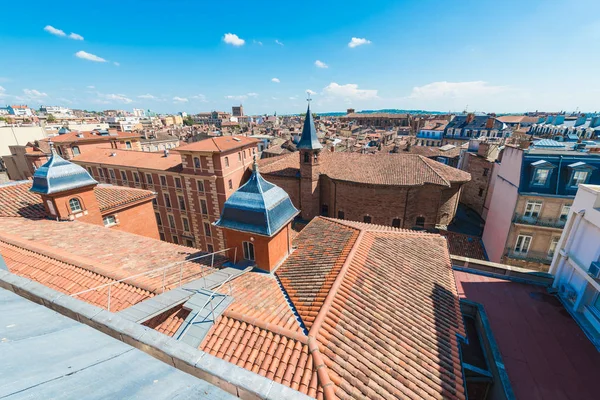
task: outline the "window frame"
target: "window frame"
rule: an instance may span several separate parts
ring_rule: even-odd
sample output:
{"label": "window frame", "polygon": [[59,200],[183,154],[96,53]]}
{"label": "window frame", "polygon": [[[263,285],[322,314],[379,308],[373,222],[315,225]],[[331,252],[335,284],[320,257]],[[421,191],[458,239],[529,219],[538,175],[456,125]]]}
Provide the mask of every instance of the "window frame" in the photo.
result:
{"label": "window frame", "polygon": [[201,161],[199,157],[193,157],[194,170],[195,169],[201,169]]}
{"label": "window frame", "polygon": [[182,187],[182,181],[180,177],[175,177],[174,180],[175,183],[175,187],[181,189]]}
{"label": "window frame", "polygon": [[[402,226],[402,219],[398,218],[393,218],[392,221],[391,227],[392,225],[392,227],[400,229]],[[399,221],[398,222],[396,227],[395,221]]]}
{"label": "window frame", "polygon": [[209,222],[204,222],[203,225],[206,237],[212,237],[212,233],[211,229],[210,224]]}
{"label": "window frame", "polygon": [[225,168],[228,168],[229,166],[229,160],[227,156],[224,157],[224,162]]}
{"label": "window frame", "polygon": [[[519,234],[517,237],[514,248],[514,252],[521,255],[527,255],[531,246],[533,238],[533,236],[529,235]],[[524,252],[523,250],[526,246],[526,250]]]}
{"label": "window frame", "polygon": [[200,192],[205,192],[204,181],[202,180],[197,180],[197,191]]}
{"label": "window frame", "polygon": [[243,247],[243,255],[245,260],[254,261],[255,261],[255,251],[254,244],[251,242],[247,241],[243,241],[242,243]]}
{"label": "window frame", "polygon": [[[581,184],[585,184],[588,182],[590,175],[591,175],[589,170],[583,169],[573,169],[569,181],[569,188],[577,188]],[[582,182],[575,183],[575,178],[578,174],[582,174],[580,173],[584,173],[585,175],[582,181]]]}
{"label": "window frame", "polygon": [[80,155],[81,153],[79,146],[72,146],[71,149],[73,153],[74,156]]}
{"label": "window frame", "polygon": [[[113,214],[111,215],[107,215],[103,217],[103,223],[105,227],[109,227],[117,225],[118,223],[116,216]],[[113,221],[107,223],[107,219],[110,219],[111,217]]]}
{"label": "window frame", "polygon": [[184,232],[188,232],[192,231],[190,229],[189,219],[186,217],[182,217],[182,224]]}
{"label": "window frame", "polygon": [[139,184],[140,182],[140,178],[139,173],[134,171],[133,173],[134,183]]}
{"label": "window frame", "polygon": [[167,193],[163,193],[163,200],[165,204],[165,207],[170,208],[172,208],[172,204],[170,200],[170,195]]}
{"label": "window frame", "polygon": [[150,185],[151,185],[155,184],[153,182],[152,174],[148,173],[144,174],[146,175],[146,183]]}
{"label": "window frame", "polygon": [[128,182],[126,171],[120,170],[120,172],[121,180],[126,183],[127,182]]}
{"label": "window frame", "polygon": [[166,175],[159,175],[159,182],[161,187],[168,187],[168,183]]}
{"label": "window frame", "polygon": [[[84,211],[82,202],[81,201],[81,200],[75,197],[71,197],[68,202],[69,206],[69,210],[70,210],[72,214],[78,213]],[[74,209],[73,205],[76,204],[77,204],[77,209]]]}
{"label": "window frame", "polygon": [[200,199],[201,213],[204,215],[208,215],[208,206],[206,200],[202,199]]}
{"label": "window frame", "polygon": [[177,197],[178,201],[179,209],[185,211],[186,209],[185,197],[181,195],[178,195]]}
{"label": "window frame", "polygon": [[157,211],[155,211],[155,218],[157,222],[158,227],[159,226],[162,226],[162,218],[159,212]]}
{"label": "window frame", "polygon": [[543,206],[543,201],[535,200],[527,200],[526,202],[524,211],[523,216],[526,218],[536,219],[540,216]]}
{"label": "window frame", "polygon": [[167,214],[168,220],[168,225],[170,229],[176,229],[176,224],[175,219],[173,214]]}
{"label": "window frame", "polygon": [[[540,167],[538,168],[534,168],[531,184],[532,186],[543,187],[548,187],[553,169],[551,168],[546,168]],[[547,172],[544,182],[536,182],[536,178],[540,172]]]}
{"label": "window frame", "polygon": [[[568,218],[572,204],[564,204],[561,209],[561,212],[558,220],[566,222],[568,219]],[[566,209],[566,214],[565,212]]]}
{"label": "window frame", "polygon": [[[416,217],[415,221],[415,225],[416,227],[425,228],[426,219],[424,216],[420,215],[421,216]],[[422,224],[418,223],[421,221],[419,220],[422,220]]]}
{"label": "window frame", "polygon": [[372,222],[372,216],[371,216],[367,214],[363,216],[363,221],[364,223],[368,223],[371,224]]}
{"label": "window frame", "polygon": [[345,218],[345,212],[342,210],[338,210],[337,215],[337,219],[339,219],[344,220]]}

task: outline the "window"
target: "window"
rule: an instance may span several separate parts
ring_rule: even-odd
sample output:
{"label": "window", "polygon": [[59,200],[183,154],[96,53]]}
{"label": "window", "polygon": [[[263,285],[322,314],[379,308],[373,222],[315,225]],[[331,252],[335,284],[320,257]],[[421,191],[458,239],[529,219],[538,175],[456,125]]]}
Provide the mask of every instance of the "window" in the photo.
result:
{"label": "window", "polygon": [[228,187],[231,191],[233,188],[232,181],[230,178],[228,181]]}
{"label": "window", "polygon": [[229,162],[228,157],[225,157],[224,159],[225,167],[229,167]]}
{"label": "window", "polygon": [[205,191],[204,189],[204,185],[203,181],[199,180],[197,182],[197,187],[199,192],[203,192]]}
{"label": "window", "polygon": [[152,199],[152,203],[154,207],[155,205],[155,207],[158,206],[157,200],[156,197]]}
{"label": "window", "polygon": [[127,176],[125,171],[120,171],[121,178],[123,182],[127,182]]}
{"label": "window", "polygon": [[159,237],[161,241],[165,241],[165,236],[163,232],[159,232]]}
{"label": "window", "polygon": [[100,178],[104,178],[104,172],[102,168],[98,168],[98,170]]}
{"label": "window", "polygon": [[532,237],[532,236],[523,235],[519,235],[516,242],[515,249],[515,253],[517,253],[526,254],[528,251],[531,243]]}
{"label": "window", "polygon": [[525,217],[536,218],[539,216],[541,209],[543,203],[540,201],[527,201],[524,215]]}
{"label": "window", "polygon": [[489,168],[484,168],[483,171],[483,176],[488,176],[489,170]]}
{"label": "window", "polygon": [[478,195],[480,197],[484,196],[483,195],[484,190],[483,188],[479,188]]}
{"label": "window", "polygon": [[253,261],[255,260],[254,247],[253,243],[249,242],[243,242],[243,247],[244,259],[248,260]]}
{"label": "window", "polygon": [[186,206],[184,197],[182,196],[178,196],[179,209],[180,208],[182,210],[186,210]]}
{"label": "window", "polygon": [[137,184],[141,183],[140,182],[140,178],[138,173],[137,172],[133,172],[134,182]]}
{"label": "window", "polygon": [[343,220],[345,216],[344,211],[338,210],[338,214],[337,218],[340,219],[342,219]]}
{"label": "window", "polygon": [[126,148],[128,149],[132,149],[132,145],[131,142],[128,141],[124,144],[126,144]]}
{"label": "window", "polygon": [[238,161],[241,161],[242,160],[241,156],[241,154],[239,151],[238,154]]}
{"label": "window", "polygon": [[204,224],[205,236],[210,237],[212,236],[210,225],[210,223],[205,222]]}
{"label": "window", "polygon": [[185,232],[189,232],[190,230],[189,222],[187,218],[182,216],[183,228]]}
{"label": "window", "polygon": [[570,204],[568,205],[564,205],[562,208],[560,216],[560,221],[566,221],[568,217],[568,215],[570,211],[571,206]]}
{"label": "window", "polygon": [[186,239],[186,246],[189,247],[195,247],[193,241],[189,239]]}
{"label": "window", "polygon": [[109,169],[109,175],[111,179],[116,180],[116,177],[115,173],[113,169]]}
{"label": "window", "polygon": [[179,240],[177,236],[175,235],[173,235],[172,238],[174,244],[179,244]]}
{"label": "window", "polygon": [[371,223],[372,221],[372,217],[368,215],[366,215],[363,217],[363,221],[366,223]]}
{"label": "window", "polygon": [[157,225],[161,226],[162,224],[162,220],[160,214],[161,213],[155,212],[156,222],[157,220]]}
{"label": "window", "polygon": [[436,160],[437,161],[443,164],[447,164],[447,158],[445,157],[437,157]]}
{"label": "window", "polygon": [[201,168],[201,166],[200,159],[198,157],[194,157],[194,167],[197,168]]}
{"label": "window", "polygon": [[146,174],[146,180],[149,185],[152,185],[153,184],[152,175],[150,174]]}
{"label": "window", "polygon": [[77,146],[73,146],[72,149],[73,155],[76,156],[81,154],[80,151],[79,147]]}
{"label": "window", "polygon": [[321,216],[328,216],[329,214],[328,209],[328,205],[324,204],[321,207]]}
{"label": "window", "polygon": [[416,225],[418,227],[423,227],[424,229],[425,223],[425,217],[421,216],[420,216],[416,218],[415,226]]}
{"label": "window", "polygon": [[392,221],[392,227],[396,228],[400,228],[401,226],[401,219],[397,218],[394,218]]}
{"label": "window", "polygon": [[587,180],[588,175],[588,171],[576,170],[574,170],[571,178],[570,185],[572,187],[576,187],[580,184],[584,184]]}
{"label": "window", "polygon": [[209,244],[207,244],[207,251],[208,253],[212,253],[214,252],[214,248],[213,245]]}
{"label": "window", "polygon": [[201,199],[200,201],[201,209],[202,214],[208,214],[207,204],[205,200]]}
{"label": "window", "polygon": [[553,257],[560,237],[556,236],[552,238],[549,248],[548,253],[548,257]]}
{"label": "window", "polygon": [[110,215],[103,217],[103,223],[105,227],[109,227],[115,225],[116,225],[117,221],[115,216],[113,215]]}
{"label": "window", "polygon": [[174,216],[170,214],[168,214],[169,227],[172,229],[176,229],[176,226]]}
{"label": "window", "polygon": [[305,152],[304,155],[304,163],[310,163],[310,154],[307,152]]}
{"label": "window", "polygon": [[86,167],[87,172],[91,175],[93,174],[92,169],[91,167]]}
{"label": "window", "polygon": [[171,208],[171,204],[169,195],[168,194],[164,194],[164,198],[165,204],[166,207]]}
{"label": "window", "polygon": [[177,177],[176,177],[174,181],[175,181],[175,184],[176,188],[182,188],[181,178]]}
{"label": "window", "polygon": [[549,176],[550,170],[548,169],[539,169],[539,168],[535,170],[533,180],[533,185],[538,185],[542,186],[546,185]]}
{"label": "window", "polygon": [[166,176],[160,176],[159,179],[160,177],[160,182],[161,186],[166,187],[167,185],[167,181]]}
{"label": "window", "polygon": [[72,213],[73,211],[73,213],[82,211],[82,208],[80,200],[76,198],[73,198],[69,200],[69,206]]}

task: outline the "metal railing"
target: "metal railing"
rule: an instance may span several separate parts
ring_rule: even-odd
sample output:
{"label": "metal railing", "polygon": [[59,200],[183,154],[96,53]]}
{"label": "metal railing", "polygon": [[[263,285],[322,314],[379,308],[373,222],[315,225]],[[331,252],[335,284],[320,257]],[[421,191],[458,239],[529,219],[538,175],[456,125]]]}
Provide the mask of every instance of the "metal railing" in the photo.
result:
{"label": "metal railing", "polygon": [[[161,293],[164,293],[166,288],[173,289],[182,286],[184,268],[187,263],[211,256],[210,270],[214,270],[214,265],[215,255],[226,252],[231,248],[206,254],[170,264],[164,267],[157,268],[121,279],[117,280],[75,293],[69,296],[74,297],[88,293],[108,288],[107,299],[107,311],[111,311],[112,287],[120,283],[127,283],[127,281],[152,274],[162,273]],[[200,266],[199,277],[205,279],[208,265],[197,264]],[[173,269],[179,266],[179,272],[167,275],[167,270]],[[186,279],[197,276],[196,273],[186,277]],[[235,250],[235,259],[237,256],[237,247]],[[173,282],[168,282],[169,279]]]}
{"label": "metal railing", "polygon": [[560,218],[544,218],[538,217],[526,216],[522,214],[516,214],[513,218],[513,222],[516,223],[537,226],[557,228],[563,229],[566,223],[566,219],[564,220]]}
{"label": "metal railing", "polygon": [[516,251],[511,248],[505,250],[505,255],[509,258],[521,260],[526,261],[537,262],[545,264],[551,264],[553,254],[548,252],[534,251],[522,252]]}

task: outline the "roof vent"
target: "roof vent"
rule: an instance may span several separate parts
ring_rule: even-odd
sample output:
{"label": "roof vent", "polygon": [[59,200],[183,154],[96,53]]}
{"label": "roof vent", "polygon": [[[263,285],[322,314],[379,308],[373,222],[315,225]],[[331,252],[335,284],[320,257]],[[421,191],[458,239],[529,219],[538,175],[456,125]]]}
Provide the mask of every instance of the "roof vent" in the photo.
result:
{"label": "roof vent", "polygon": [[110,155],[110,157],[116,157],[117,155],[117,153],[116,152],[112,152]]}
{"label": "roof vent", "polygon": [[169,155],[169,151],[170,150],[166,149],[164,151],[164,157],[168,157]]}

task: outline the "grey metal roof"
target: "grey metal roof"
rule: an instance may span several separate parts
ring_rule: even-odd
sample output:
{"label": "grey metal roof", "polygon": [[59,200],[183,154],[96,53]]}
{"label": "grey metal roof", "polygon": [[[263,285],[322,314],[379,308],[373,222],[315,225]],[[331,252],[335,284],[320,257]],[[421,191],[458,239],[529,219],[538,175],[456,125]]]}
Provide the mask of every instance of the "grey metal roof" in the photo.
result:
{"label": "grey metal roof", "polygon": [[279,187],[265,180],[260,174],[255,159],[252,175],[249,180],[227,199],[223,207],[223,211],[220,218],[215,224],[216,226],[268,236],[272,236],[295,217],[299,212],[292,203],[287,193]]}
{"label": "grey metal roof", "polygon": [[4,289],[0,288],[1,319],[0,330],[2,361],[0,365],[0,398],[8,397],[15,400],[34,399],[184,399],[200,398],[225,400],[236,398],[220,388],[177,369],[133,347],[99,331]]}
{"label": "grey metal roof", "polygon": [[563,144],[559,142],[549,139],[543,139],[541,140],[535,141],[533,145],[538,148],[564,148],[567,147]]}
{"label": "grey metal roof", "polygon": [[65,160],[53,150],[50,159],[44,165],[37,169],[33,176],[33,184],[30,190],[31,192],[43,194],[50,194],[64,191],[91,185],[98,184],[84,168],[80,166]]}
{"label": "grey metal roof", "polygon": [[297,145],[297,149],[306,149],[317,150],[323,148],[319,141],[313,119],[312,114],[310,110],[310,106],[308,106],[306,115],[301,136],[300,140]]}

